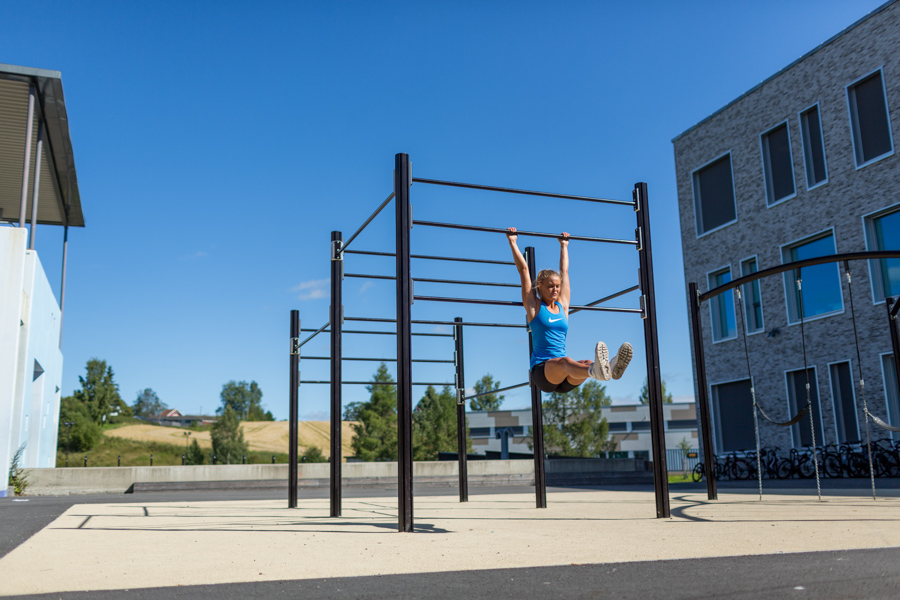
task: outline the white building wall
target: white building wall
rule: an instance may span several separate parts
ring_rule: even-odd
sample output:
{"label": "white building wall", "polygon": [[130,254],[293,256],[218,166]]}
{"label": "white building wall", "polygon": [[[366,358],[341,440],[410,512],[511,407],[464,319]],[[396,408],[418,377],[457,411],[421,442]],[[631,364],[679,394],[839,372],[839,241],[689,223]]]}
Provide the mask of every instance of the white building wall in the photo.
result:
{"label": "white building wall", "polygon": [[[23,228],[1,227],[0,232],[0,347],[0,460],[4,470],[8,467],[17,449],[25,444],[22,467],[52,467],[55,463],[63,356],[59,348],[60,330],[60,309],[36,251],[26,250],[28,231]],[[36,372],[35,364],[41,365]]]}

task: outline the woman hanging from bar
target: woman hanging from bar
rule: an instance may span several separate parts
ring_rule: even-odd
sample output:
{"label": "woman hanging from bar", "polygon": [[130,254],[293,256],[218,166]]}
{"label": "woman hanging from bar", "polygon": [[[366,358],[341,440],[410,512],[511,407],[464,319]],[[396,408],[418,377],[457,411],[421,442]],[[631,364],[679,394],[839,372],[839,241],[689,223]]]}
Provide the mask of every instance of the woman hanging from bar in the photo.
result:
{"label": "woman hanging from bar", "polygon": [[559,238],[560,248],[559,273],[548,269],[541,270],[533,282],[526,262],[516,243],[517,239],[516,228],[509,226],[507,235],[521,281],[522,299],[532,333],[533,347],[530,364],[533,382],[544,392],[566,393],[576,388],[588,378],[592,378],[603,381],[621,378],[633,355],[632,346],[626,342],[620,347],[616,356],[610,362],[608,348],[601,340],[595,346],[594,360],[574,360],[566,355],[565,341],[568,330],[568,314],[570,302],[570,289],[568,273],[568,233],[563,232]]}

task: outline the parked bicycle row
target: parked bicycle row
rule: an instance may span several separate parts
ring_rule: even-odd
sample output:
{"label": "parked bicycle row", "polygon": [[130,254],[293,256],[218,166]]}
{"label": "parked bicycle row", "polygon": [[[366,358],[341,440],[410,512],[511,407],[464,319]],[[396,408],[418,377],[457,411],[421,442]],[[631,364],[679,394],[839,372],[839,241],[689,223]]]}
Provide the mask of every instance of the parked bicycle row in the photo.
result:
{"label": "parked bicycle row", "polygon": [[[856,442],[845,444],[830,444],[816,448],[814,462],[812,448],[808,445],[801,450],[790,448],[786,454],[779,447],[760,448],[759,463],[763,479],[811,478],[815,476],[817,462],[820,476],[832,478],[853,477],[870,477],[868,450],[865,444]],[[716,456],[714,471],[717,480],[745,480],[757,478],[757,453],[752,451],[736,451]],[[900,443],[887,438],[871,442],[872,469],[876,477],[900,477]],[[693,470],[693,481],[701,481],[705,472],[705,464],[699,463]]]}

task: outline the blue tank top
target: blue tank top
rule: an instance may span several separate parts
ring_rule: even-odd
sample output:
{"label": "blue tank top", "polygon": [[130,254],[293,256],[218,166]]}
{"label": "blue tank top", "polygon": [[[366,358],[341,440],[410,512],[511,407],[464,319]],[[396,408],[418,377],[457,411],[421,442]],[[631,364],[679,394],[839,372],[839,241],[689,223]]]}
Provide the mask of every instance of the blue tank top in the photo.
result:
{"label": "blue tank top", "polygon": [[566,356],[565,343],[568,327],[567,319],[562,307],[559,302],[554,303],[559,307],[559,314],[553,314],[548,310],[546,305],[542,302],[539,311],[535,317],[529,324],[532,332],[533,350],[530,363],[531,370],[537,365],[553,358]]}

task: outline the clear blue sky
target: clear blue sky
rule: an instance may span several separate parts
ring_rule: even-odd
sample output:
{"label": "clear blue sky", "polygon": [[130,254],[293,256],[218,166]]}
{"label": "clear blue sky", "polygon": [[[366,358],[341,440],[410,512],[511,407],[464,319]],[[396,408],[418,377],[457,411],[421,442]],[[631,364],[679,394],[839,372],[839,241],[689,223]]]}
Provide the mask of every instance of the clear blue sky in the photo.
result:
{"label": "clear blue sky", "polygon": [[[51,2],[6,4],[0,62],[62,71],[86,226],[71,232],[64,334],[64,395],[73,391],[89,357],[107,359],[129,404],[139,390],[151,386],[168,405],[184,412],[213,412],[225,381],[256,380],[264,391],[264,404],[279,418],[287,417],[289,310],[299,308],[304,328],[327,322],[330,230],[350,235],[391,191],[394,153],[409,153],[415,176],[627,199],[637,181],[649,183],[663,379],[676,398],[692,399],[693,390],[671,139],[881,4],[877,0],[751,2],[418,2]],[[635,224],[629,209],[416,186],[412,190],[415,218],[606,237],[631,237]],[[644,378],[642,325],[633,315],[582,314],[572,317],[569,353],[587,359],[594,341],[602,338],[612,347],[630,339],[638,355],[625,377],[606,388],[617,403],[635,402]],[[588,302],[637,282],[634,249],[571,243],[573,301]],[[506,386],[527,379],[527,349],[524,333],[473,328],[466,331],[467,384],[489,371]],[[414,252],[507,259],[509,250],[502,235],[417,229],[413,231]],[[391,317],[395,307],[390,283],[345,279],[345,315]],[[413,318],[522,322],[519,309],[416,303]],[[414,262],[413,276],[516,281],[514,268]],[[55,291],[59,289],[61,229],[42,226],[36,244]],[[345,336],[345,355],[391,357],[396,352],[390,336]],[[357,249],[392,250],[392,213],[386,213],[353,244]],[[422,284],[415,293],[516,299],[515,290]],[[301,419],[327,419],[328,386],[301,388]],[[452,358],[452,341],[416,337],[413,352],[421,358]],[[346,272],[391,273],[392,260],[351,256]],[[519,240],[536,246],[539,267],[555,267],[559,248],[555,240]],[[452,365],[415,365],[414,380],[452,381]],[[375,363],[345,363],[345,379],[370,379]],[[303,361],[303,378],[327,379],[327,362]],[[505,409],[528,406],[527,390],[509,393]],[[328,337],[322,335],[303,352],[325,355]],[[365,389],[347,386],[344,402],[365,399]],[[633,294],[617,304],[637,306]]]}

